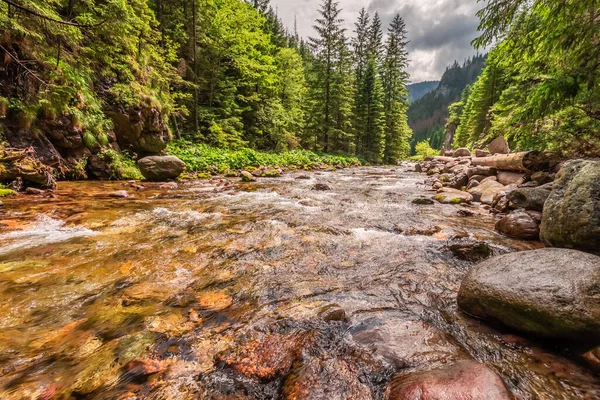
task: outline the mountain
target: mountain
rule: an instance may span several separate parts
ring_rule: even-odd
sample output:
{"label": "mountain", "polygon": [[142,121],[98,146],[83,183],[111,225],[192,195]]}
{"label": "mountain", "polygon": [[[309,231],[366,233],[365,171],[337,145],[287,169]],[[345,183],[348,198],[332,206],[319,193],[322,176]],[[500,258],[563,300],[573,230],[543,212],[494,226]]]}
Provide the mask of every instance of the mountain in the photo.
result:
{"label": "mountain", "polygon": [[408,110],[408,122],[414,133],[411,141],[412,150],[417,143],[427,139],[433,148],[441,148],[444,137],[444,130],[448,114],[448,106],[460,99],[462,91],[476,80],[484,66],[487,55],[478,55],[468,59],[461,65],[455,61],[453,65],[446,69],[437,88],[422,97],[411,104]]}
{"label": "mountain", "polygon": [[409,92],[409,98],[411,104],[418,100],[428,93],[436,89],[441,81],[425,81],[408,85],[407,88]]}

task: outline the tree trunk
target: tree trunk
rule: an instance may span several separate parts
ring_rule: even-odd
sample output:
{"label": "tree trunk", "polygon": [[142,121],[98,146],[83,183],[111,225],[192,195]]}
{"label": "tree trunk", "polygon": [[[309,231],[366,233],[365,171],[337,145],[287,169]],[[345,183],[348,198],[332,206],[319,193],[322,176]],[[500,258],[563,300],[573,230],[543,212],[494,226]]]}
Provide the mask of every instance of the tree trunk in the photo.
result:
{"label": "tree trunk", "polygon": [[477,166],[484,166],[493,167],[499,170],[526,172],[549,170],[556,164],[557,160],[551,153],[542,153],[535,151],[531,151],[529,152],[523,152],[504,155],[496,155],[488,157],[477,158],[473,158],[472,165]]}

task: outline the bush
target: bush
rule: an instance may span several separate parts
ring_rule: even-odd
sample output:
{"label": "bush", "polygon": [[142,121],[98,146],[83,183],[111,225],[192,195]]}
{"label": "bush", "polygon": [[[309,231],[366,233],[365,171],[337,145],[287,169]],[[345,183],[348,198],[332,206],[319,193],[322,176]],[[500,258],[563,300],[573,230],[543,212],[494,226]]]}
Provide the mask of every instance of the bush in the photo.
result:
{"label": "bush", "polygon": [[230,150],[217,148],[202,144],[196,144],[182,140],[169,143],[168,149],[170,154],[176,156],[186,163],[188,172],[205,172],[223,174],[227,173],[231,170],[252,169],[264,166],[281,168],[285,169],[296,168],[310,169],[322,166],[338,168],[343,168],[361,165],[361,161],[356,157],[347,155],[335,155],[313,152],[305,150],[294,150],[282,152],[262,152],[246,148],[239,150]]}
{"label": "bush", "polygon": [[417,144],[415,148],[417,154],[413,159],[420,161],[424,160],[427,157],[432,156],[436,156],[439,154],[439,150],[433,149],[430,145],[428,141],[424,141],[417,143]]}

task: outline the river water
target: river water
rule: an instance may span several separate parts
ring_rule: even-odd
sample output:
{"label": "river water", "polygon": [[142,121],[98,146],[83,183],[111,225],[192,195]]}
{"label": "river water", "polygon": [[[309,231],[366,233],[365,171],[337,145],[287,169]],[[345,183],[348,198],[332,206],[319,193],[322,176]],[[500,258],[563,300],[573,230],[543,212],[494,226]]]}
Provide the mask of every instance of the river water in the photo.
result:
{"label": "river water", "polygon": [[[252,183],[216,179],[183,182],[177,188],[147,183],[142,191],[125,182],[60,182],[55,198],[21,197],[5,200],[0,219],[0,399],[382,399],[385,387],[395,372],[431,368],[463,359],[476,359],[493,368],[519,399],[600,399],[599,378],[572,360],[567,352],[548,344],[543,345],[468,317],[457,310],[455,300],[460,283],[471,263],[457,259],[445,246],[456,236],[467,236],[488,242],[496,254],[539,247],[538,243],[519,242],[494,233],[493,220],[483,208],[448,205],[414,205],[410,201],[427,193],[423,177],[404,168],[362,168],[339,171],[296,173]],[[109,197],[116,190],[128,190],[130,198]],[[315,183],[326,183],[332,190],[313,191]],[[476,214],[468,218],[457,211],[466,209]]]}

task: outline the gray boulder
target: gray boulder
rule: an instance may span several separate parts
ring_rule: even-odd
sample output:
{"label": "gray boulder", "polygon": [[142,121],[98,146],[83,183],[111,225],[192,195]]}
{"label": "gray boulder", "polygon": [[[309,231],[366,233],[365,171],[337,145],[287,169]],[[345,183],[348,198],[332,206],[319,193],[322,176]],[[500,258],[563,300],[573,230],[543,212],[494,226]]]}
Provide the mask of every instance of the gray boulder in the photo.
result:
{"label": "gray boulder", "polygon": [[138,166],[143,176],[150,181],[163,181],[177,178],[182,174],[186,167],[186,164],[178,158],[174,156],[150,156],[138,160]]}
{"label": "gray boulder", "polygon": [[554,182],[553,189],[546,202],[541,228],[541,238],[544,243],[550,246],[582,249],[600,254],[600,161],[582,160],[577,160],[568,163],[560,170]]}
{"label": "gray boulder", "polygon": [[514,209],[522,208],[523,209],[543,212],[545,203],[551,192],[551,186],[543,185],[545,186],[533,187],[535,188],[520,187],[510,192],[507,196],[509,202],[509,206]]}
{"label": "gray boulder", "polygon": [[545,248],[538,250],[511,253],[491,258],[473,267],[462,282],[457,301],[460,308],[467,313],[481,318],[496,321],[514,329],[549,338],[573,339],[579,342],[583,340],[596,344],[600,341],[600,257],[590,254],[568,249]]}

